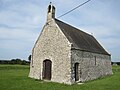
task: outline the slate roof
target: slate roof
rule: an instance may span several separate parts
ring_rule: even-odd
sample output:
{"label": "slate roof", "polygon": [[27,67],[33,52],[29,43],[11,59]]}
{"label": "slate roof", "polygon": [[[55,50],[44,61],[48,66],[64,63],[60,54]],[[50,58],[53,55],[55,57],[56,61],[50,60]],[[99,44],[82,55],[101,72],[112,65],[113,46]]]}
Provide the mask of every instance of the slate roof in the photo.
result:
{"label": "slate roof", "polygon": [[96,53],[108,55],[111,55],[109,53],[105,51],[105,50],[93,36],[82,31],[72,26],[61,21],[57,19],[55,19],[55,21],[64,34],[70,42],[71,43],[73,44],[72,49],[79,49],[79,50],[91,52]]}

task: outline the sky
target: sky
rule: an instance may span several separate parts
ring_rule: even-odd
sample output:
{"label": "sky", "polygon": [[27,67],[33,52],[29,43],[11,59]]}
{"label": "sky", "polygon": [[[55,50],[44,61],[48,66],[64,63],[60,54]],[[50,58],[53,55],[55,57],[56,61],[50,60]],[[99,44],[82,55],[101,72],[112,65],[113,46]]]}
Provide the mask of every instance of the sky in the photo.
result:
{"label": "sky", "polygon": [[[22,59],[27,60],[28,56],[32,53],[32,49],[46,21],[47,12],[47,8],[50,2],[56,7],[56,18],[61,15],[72,9],[78,5],[88,0],[0,0],[0,60],[7,60],[19,58]],[[116,61],[114,62],[120,61],[120,0],[91,0],[90,2],[70,13],[58,19],[62,21],[63,21],[88,33],[93,35],[105,49],[107,51],[112,55],[112,61]]]}

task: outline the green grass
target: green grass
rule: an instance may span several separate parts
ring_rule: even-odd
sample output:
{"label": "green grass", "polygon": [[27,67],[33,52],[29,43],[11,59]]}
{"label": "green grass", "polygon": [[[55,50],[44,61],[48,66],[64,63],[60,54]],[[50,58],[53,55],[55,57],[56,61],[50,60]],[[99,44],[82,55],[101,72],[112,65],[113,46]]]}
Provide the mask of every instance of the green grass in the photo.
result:
{"label": "green grass", "polygon": [[33,79],[29,78],[28,77],[29,70],[29,66],[25,65],[0,65],[0,90],[120,90],[120,66],[113,66],[113,72],[114,74],[110,76],[95,80],[87,82],[81,85],[75,84],[70,86],[70,85],[61,84],[50,82],[46,82]]}

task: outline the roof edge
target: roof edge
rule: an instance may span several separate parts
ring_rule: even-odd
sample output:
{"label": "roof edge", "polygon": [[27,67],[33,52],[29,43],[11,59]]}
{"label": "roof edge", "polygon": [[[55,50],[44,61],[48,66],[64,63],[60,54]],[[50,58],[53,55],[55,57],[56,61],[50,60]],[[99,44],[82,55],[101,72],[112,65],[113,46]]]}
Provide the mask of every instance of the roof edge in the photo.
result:
{"label": "roof edge", "polygon": [[107,54],[103,53],[96,52],[92,51],[94,52],[87,50],[76,48],[71,48],[71,50],[76,50],[89,52],[94,53],[106,55],[112,56],[110,55],[112,54],[106,53]]}

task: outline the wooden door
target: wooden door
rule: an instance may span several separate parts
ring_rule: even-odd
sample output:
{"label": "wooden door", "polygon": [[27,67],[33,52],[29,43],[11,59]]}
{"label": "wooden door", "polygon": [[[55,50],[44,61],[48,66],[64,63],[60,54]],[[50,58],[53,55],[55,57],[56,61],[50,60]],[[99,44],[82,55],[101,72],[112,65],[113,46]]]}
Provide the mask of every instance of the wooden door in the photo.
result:
{"label": "wooden door", "polygon": [[49,60],[44,60],[43,63],[43,79],[50,80],[51,80],[51,70],[52,62]]}

